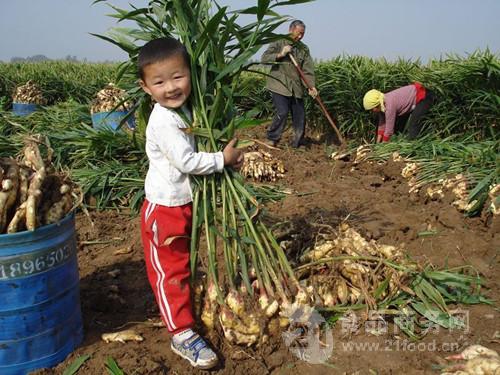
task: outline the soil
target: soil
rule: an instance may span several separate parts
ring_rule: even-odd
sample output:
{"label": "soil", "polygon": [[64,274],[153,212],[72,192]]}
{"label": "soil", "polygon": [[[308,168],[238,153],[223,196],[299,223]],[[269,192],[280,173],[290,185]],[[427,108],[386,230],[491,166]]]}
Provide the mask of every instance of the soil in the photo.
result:
{"label": "soil", "polygon": [[[287,144],[289,134],[272,154],[284,161],[287,172],[277,184],[295,191],[281,201],[266,204],[266,213],[271,223],[287,222],[307,230],[318,224],[335,227],[340,221],[347,221],[367,238],[372,238],[383,244],[402,246],[412,258],[422,264],[430,263],[438,267],[472,265],[486,281],[487,287],[483,292],[494,301],[499,299],[500,226],[498,218],[466,218],[446,201],[430,201],[421,196],[409,196],[407,183],[400,175],[403,164],[392,162],[381,164],[362,163],[356,166],[352,162],[334,161],[329,158],[325,144],[310,140],[300,149],[292,149]],[[78,356],[91,355],[77,374],[104,374],[107,358],[111,356],[127,374],[198,374],[206,371],[193,370],[187,362],[170,351],[170,340],[166,329],[153,326],[152,322],[159,322],[159,314],[146,277],[140,240],[139,219],[125,212],[109,211],[91,212],[89,217],[80,212],[77,216],[77,231],[79,264],[81,280],[81,300],[85,335],[84,342],[62,363],[53,369],[37,371],[37,374],[61,374]],[[481,344],[500,352],[499,310],[489,305],[461,306],[451,308],[463,308],[469,315],[468,329],[437,330],[416,343],[412,342],[403,334],[393,332],[392,325],[387,333],[377,336],[368,333],[363,329],[348,336],[338,322],[333,328],[334,349],[327,363],[313,364],[295,357],[279,337],[257,349],[232,346],[212,336],[211,342],[220,355],[221,363],[212,373],[218,374],[438,374],[448,362],[443,358],[472,344]],[[143,342],[105,343],[100,334],[133,328],[145,338]],[[296,246],[309,246],[314,239],[303,230],[294,239]]]}

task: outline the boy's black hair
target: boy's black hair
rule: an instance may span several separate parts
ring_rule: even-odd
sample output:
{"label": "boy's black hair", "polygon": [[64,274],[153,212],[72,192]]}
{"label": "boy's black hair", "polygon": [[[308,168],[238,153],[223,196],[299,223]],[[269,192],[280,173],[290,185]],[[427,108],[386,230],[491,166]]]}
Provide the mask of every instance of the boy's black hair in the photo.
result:
{"label": "boy's black hair", "polygon": [[176,39],[171,37],[164,37],[149,41],[145,45],[141,47],[138,56],[138,72],[140,79],[144,80],[144,68],[149,65],[154,63],[159,62],[176,55],[181,55],[189,68],[190,64],[190,59],[187,50],[183,44]]}

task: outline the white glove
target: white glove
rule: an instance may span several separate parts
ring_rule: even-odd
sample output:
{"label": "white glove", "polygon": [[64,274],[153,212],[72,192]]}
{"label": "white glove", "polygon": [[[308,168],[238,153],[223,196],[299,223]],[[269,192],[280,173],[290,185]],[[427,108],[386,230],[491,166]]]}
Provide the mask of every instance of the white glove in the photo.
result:
{"label": "white glove", "polygon": [[313,87],[308,90],[309,95],[314,99],[316,98],[318,94],[318,90],[314,87]]}
{"label": "white glove", "polygon": [[290,45],[285,45],[282,49],[280,53],[278,54],[278,58],[282,58],[286,56],[287,54],[291,52],[292,48],[292,46]]}

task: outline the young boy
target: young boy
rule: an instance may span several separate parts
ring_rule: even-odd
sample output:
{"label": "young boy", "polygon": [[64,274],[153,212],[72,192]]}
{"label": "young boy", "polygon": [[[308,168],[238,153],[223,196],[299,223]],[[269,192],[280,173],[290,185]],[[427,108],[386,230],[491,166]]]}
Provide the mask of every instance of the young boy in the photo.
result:
{"label": "young boy", "polygon": [[187,103],[191,90],[189,57],[184,46],[174,38],[161,38],[150,41],[141,48],[138,59],[138,66],[141,88],[156,101],[146,129],[146,152],[149,159],[149,168],[145,182],[145,199],[141,212],[141,231],[148,277],[156,299],[163,320],[169,332],[173,334],[171,345],[173,351],[189,361],[194,367],[206,369],[214,367],[218,360],[216,355],[199,335],[192,330],[194,323],[192,312],[189,279],[189,239],[191,232],[192,210],[192,194],[189,175],[204,175],[223,171],[224,166],[239,167],[243,160],[242,153],[234,147],[236,140],[232,140],[221,152],[214,153],[196,152],[194,138],[182,130],[188,126],[176,111],[183,111],[189,118],[190,114]]}

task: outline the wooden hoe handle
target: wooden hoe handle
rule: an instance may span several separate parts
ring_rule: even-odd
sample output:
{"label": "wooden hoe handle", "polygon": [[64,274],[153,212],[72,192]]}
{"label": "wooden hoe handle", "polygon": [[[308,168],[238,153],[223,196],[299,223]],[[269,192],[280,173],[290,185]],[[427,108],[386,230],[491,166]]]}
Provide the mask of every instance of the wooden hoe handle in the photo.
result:
{"label": "wooden hoe handle", "polygon": [[[323,112],[328,121],[331,125],[336,133],[337,136],[342,145],[344,145],[345,141],[327,110],[318,93],[315,98]],[[299,66],[293,55],[289,52],[289,56],[293,64],[297,70],[302,80],[308,89],[311,89],[312,87],[305,76],[303,71],[302,70]]]}

